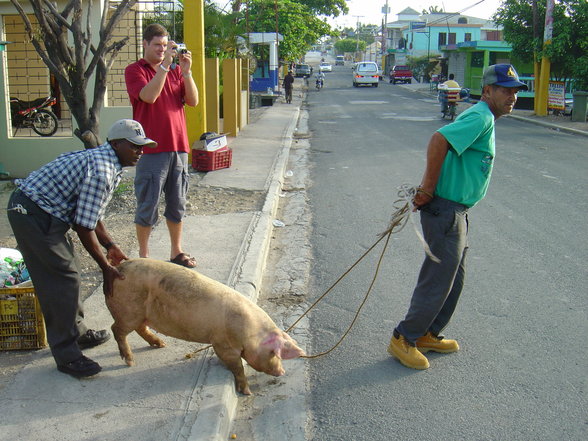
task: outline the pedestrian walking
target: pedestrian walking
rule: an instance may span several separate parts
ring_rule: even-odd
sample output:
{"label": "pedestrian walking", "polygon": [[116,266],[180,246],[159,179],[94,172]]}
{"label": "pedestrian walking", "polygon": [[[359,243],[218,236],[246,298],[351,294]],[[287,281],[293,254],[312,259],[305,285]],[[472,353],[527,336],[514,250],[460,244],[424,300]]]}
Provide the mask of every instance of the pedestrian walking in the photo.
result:
{"label": "pedestrian walking", "polygon": [[460,114],[454,123],[444,126],[434,133],[428,144],[426,169],[413,201],[414,207],[420,211],[421,224],[424,236],[433,254],[441,261],[436,264],[429,256],[424,259],[406,316],[395,328],[387,351],[406,366],[415,369],[427,369],[430,361],[422,354],[430,351],[449,353],[459,351],[459,346],[456,340],[444,338],[441,333],[452,317],[464,284],[468,226],[468,210],[479,202],[486,194],[490,180],[495,154],[494,124],[497,119],[512,112],[519,90],[527,90],[527,86],[520,81],[514,67],[508,64],[497,64],[487,68],[483,75],[481,101]]}
{"label": "pedestrian walking", "polygon": [[[84,313],[80,298],[80,271],[69,232],[70,228],[76,232],[83,246],[98,264],[103,273],[105,295],[111,295],[114,279],[123,277],[114,266],[129,258],[116,244],[102,221],[106,207],[120,181],[123,167],[136,165],[145,147],[155,148],[158,144],[146,137],[141,124],[132,120],[119,120],[110,128],[106,143],[96,148],[62,154],[24,179],[15,181],[16,187],[8,202],[8,218],[33,283],[45,321],[48,342],[58,370],[76,377],[89,377],[101,371],[99,364],[84,356],[80,351],[103,343],[111,337],[107,330],[94,331],[84,325]],[[101,248],[106,249],[106,256]]]}
{"label": "pedestrian walking", "polygon": [[291,71],[288,71],[287,75],[285,76],[283,81],[283,85],[285,92],[286,103],[291,103],[292,99],[292,93],[293,89],[294,77]]}
{"label": "pedestrian walking", "polygon": [[[136,169],[135,190],[137,201],[135,220],[140,257],[149,257],[149,238],[159,215],[158,210],[161,193],[165,195],[165,216],[171,244],[170,257],[171,262],[190,268],[196,267],[196,260],[182,250],[182,221],[185,211],[186,199],[189,183],[188,154],[190,148],[187,133],[184,105],[195,107],[198,103],[198,91],[191,72],[192,59],[190,51],[186,49],[180,50],[175,41],[168,41],[168,32],[162,25],[154,23],[147,26],[143,34],[143,58],[125,68],[125,80],[133,111],[133,117],[145,127],[147,135],[158,143],[158,147],[144,154]],[[180,63],[175,62],[176,57]]]}

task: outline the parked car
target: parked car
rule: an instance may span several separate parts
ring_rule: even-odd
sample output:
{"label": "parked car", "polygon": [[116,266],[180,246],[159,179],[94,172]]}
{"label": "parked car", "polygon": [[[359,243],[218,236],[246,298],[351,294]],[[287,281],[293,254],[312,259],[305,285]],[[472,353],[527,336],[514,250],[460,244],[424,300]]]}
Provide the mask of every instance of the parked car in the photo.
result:
{"label": "parked car", "polygon": [[411,70],[408,66],[404,65],[396,65],[391,69],[390,74],[390,83],[395,84],[398,82],[406,83],[410,84],[412,81],[413,74]]}
{"label": "parked car", "polygon": [[342,67],[345,63],[345,59],[343,55],[338,55],[336,58],[335,65],[342,65]]}
{"label": "parked car", "polygon": [[294,71],[295,77],[308,77],[312,75],[312,68],[307,64],[297,64],[295,67]]}
{"label": "parked car", "polygon": [[326,62],[321,62],[319,66],[319,71],[324,72],[332,72],[332,66],[330,63]]}
{"label": "parked car", "polygon": [[363,84],[370,85],[373,87],[378,87],[380,72],[376,63],[374,62],[359,62],[355,67],[353,74],[353,86],[356,87]]}

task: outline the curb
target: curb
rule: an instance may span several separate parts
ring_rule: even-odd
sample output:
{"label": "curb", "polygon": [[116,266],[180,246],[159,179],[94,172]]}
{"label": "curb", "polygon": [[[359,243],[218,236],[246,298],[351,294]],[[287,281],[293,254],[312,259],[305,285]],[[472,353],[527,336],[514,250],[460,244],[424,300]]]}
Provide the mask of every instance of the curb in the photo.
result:
{"label": "curb", "polygon": [[533,119],[522,116],[510,114],[505,116],[513,119],[549,128],[557,131],[566,132],[572,134],[584,136],[588,136],[588,132],[587,131],[570,128],[547,122]]}
{"label": "curb", "polygon": [[[300,113],[300,106],[298,106],[288,126],[283,133],[281,149],[277,155],[266,183],[267,193],[262,210],[252,219],[230,274],[228,284],[256,303],[270,246],[272,223],[278,208],[279,194],[282,188],[294,132]],[[206,353],[206,365],[203,370],[204,380],[193,392],[192,402],[196,400],[202,388],[206,387],[206,397],[216,397],[216,399],[206,399],[211,404],[201,407],[190,429],[189,441],[219,441],[228,439],[231,425],[235,415],[239,398],[235,391],[233,374],[221,366],[210,348]]]}

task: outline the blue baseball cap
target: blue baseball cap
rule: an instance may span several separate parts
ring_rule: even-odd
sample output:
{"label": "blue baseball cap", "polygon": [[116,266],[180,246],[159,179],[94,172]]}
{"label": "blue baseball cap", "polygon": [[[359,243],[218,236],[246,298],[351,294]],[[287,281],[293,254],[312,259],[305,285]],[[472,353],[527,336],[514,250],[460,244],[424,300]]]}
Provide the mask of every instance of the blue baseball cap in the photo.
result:
{"label": "blue baseball cap", "polygon": [[517,73],[513,66],[509,64],[498,64],[489,66],[483,73],[482,87],[489,85],[496,85],[511,88],[517,88],[521,90],[528,90],[528,86],[524,83],[520,81]]}

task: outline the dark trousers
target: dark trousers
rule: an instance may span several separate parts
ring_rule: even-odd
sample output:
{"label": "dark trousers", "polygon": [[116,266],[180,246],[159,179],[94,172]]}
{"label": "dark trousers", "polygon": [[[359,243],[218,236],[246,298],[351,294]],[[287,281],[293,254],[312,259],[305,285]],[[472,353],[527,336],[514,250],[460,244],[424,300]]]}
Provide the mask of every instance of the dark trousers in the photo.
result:
{"label": "dark trousers", "polygon": [[441,263],[436,263],[427,256],[423,262],[416,287],[414,290],[409,309],[404,320],[397,325],[396,331],[405,337],[407,341],[412,343],[429,331],[436,335],[440,334],[450,321],[459,299],[463,287],[465,274],[465,261],[468,247],[467,242],[468,223],[466,206],[444,199],[436,197],[429,204],[421,209],[421,223],[424,237],[434,255],[440,259]]}
{"label": "dark trousers", "polygon": [[82,354],[77,344],[77,337],[87,331],[83,323],[83,311],[79,296],[80,286],[79,266],[69,234],[69,225],[42,210],[22,192],[17,189],[12,194],[8,204],[8,218],[32,280],[45,320],[48,342],[57,365],[68,363],[79,358]]}

